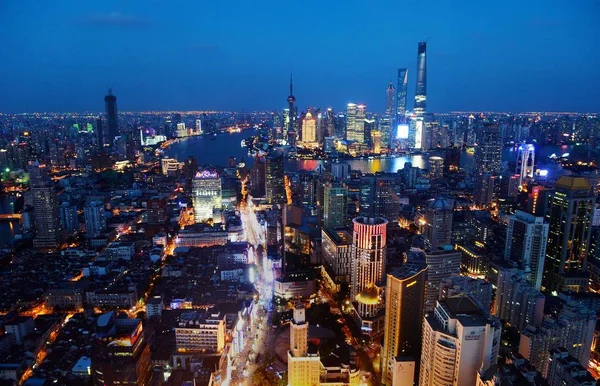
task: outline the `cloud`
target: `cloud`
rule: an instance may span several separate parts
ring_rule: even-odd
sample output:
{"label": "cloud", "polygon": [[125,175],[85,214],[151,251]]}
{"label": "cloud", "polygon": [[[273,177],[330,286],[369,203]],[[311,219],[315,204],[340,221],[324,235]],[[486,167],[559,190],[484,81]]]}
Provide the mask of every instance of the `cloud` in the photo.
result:
{"label": "cloud", "polygon": [[78,23],[81,24],[90,26],[109,27],[139,28],[146,27],[152,25],[152,21],[136,15],[127,15],[116,11],[108,13],[98,13],[85,15],[83,19]]}

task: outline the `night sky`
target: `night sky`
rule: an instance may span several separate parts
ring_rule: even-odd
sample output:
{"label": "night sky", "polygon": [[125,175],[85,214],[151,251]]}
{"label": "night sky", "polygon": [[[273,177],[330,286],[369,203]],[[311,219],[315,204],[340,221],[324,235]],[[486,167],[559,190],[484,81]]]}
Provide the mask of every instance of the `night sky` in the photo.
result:
{"label": "night sky", "polygon": [[66,111],[102,111],[107,86],[113,86],[120,110],[223,109],[233,110],[280,109],[286,106],[290,69],[294,72],[295,94],[301,111],[308,106],[343,108],[348,101],[366,103],[369,111],[383,111],[386,86],[396,78],[397,67],[409,67],[409,108],[413,108],[417,42],[428,38],[428,111],[475,110],[516,111],[600,111],[600,0],[518,0],[500,1],[472,0],[423,1],[243,0],[123,0],[119,1],[57,0],[0,0],[0,112]]}

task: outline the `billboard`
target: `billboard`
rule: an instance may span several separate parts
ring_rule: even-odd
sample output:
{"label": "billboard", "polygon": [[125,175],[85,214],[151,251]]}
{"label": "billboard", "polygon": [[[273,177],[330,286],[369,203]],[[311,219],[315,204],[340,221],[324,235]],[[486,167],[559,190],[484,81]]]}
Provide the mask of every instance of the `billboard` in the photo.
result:
{"label": "billboard", "polygon": [[400,124],[397,126],[396,139],[406,139],[408,138],[409,130],[409,125],[407,124]]}

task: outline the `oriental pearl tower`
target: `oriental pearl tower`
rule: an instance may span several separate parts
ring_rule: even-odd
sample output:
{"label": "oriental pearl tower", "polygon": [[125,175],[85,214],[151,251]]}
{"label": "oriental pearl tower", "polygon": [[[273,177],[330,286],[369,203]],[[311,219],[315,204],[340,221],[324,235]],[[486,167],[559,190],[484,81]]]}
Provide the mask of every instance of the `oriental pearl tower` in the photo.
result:
{"label": "oriental pearl tower", "polygon": [[296,116],[295,103],[296,99],[293,94],[293,81],[292,74],[290,74],[290,94],[287,98],[288,103],[289,107],[289,121],[287,129],[287,134],[288,138],[286,138],[290,144],[293,144],[296,134],[295,130],[296,128]]}

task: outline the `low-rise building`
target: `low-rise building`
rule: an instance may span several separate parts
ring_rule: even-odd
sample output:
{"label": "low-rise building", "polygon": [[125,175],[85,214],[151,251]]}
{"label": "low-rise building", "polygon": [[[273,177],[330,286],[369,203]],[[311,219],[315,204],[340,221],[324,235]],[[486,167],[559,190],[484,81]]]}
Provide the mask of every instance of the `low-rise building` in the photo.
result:
{"label": "low-rise building", "polygon": [[179,320],[175,328],[176,342],[176,347],[179,352],[197,352],[220,353],[225,346],[226,320],[225,314],[220,312],[215,309],[207,310],[185,312],[180,315]]}

